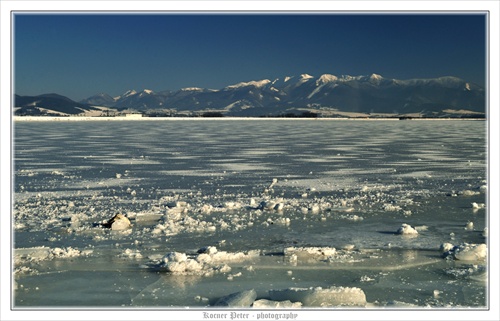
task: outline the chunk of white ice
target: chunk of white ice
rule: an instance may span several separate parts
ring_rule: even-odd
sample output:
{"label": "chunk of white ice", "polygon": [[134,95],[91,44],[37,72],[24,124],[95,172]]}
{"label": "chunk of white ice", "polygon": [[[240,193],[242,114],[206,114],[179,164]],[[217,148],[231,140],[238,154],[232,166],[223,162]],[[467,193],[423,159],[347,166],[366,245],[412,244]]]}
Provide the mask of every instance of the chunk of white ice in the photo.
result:
{"label": "chunk of white ice", "polygon": [[342,306],[366,306],[366,295],[362,289],[354,287],[341,287],[333,286],[324,290],[322,287],[298,288],[290,288],[282,290],[270,290],[269,293],[271,299],[277,301],[284,301],[288,300],[294,302],[300,302],[305,306],[327,307]]}
{"label": "chunk of white ice", "polygon": [[284,301],[275,301],[264,299],[259,299],[254,302],[252,306],[254,308],[279,308],[277,309],[288,308],[297,309],[302,307],[302,303],[300,302],[292,302],[288,300]]}
{"label": "chunk of white ice", "polygon": [[415,228],[408,224],[404,223],[403,223],[399,229],[397,230],[397,234],[406,235],[418,235],[418,232]]}

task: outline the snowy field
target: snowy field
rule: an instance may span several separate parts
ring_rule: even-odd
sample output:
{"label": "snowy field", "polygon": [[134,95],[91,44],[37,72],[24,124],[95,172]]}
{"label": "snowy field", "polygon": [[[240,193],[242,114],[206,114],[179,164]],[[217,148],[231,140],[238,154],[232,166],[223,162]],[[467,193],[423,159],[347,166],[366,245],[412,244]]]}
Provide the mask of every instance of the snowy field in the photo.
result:
{"label": "snowy field", "polygon": [[[13,228],[14,232],[13,283],[15,308],[54,307],[193,307],[222,306],[253,308],[333,308],[488,308],[486,173],[487,168],[486,121],[435,121],[203,120],[184,119],[176,121],[153,121],[109,122],[15,121]],[[118,212],[127,217],[107,228],[102,226]]]}

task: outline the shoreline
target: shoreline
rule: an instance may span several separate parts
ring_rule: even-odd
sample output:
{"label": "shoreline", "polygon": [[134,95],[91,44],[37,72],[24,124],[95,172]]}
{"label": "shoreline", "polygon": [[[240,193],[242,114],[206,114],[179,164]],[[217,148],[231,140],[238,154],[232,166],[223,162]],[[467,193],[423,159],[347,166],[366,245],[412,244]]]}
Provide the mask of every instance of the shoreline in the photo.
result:
{"label": "shoreline", "polygon": [[488,118],[405,118],[401,119],[396,117],[392,118],[361,118],[323,117],[319,118],[297,117],[290,118],[282,117],[120,117],[122,116],[113,117],[74,116],[72,117],[62,116],[13,116],[11,121],[18,122],[29,122],[68,121],[66,122],[75,121],[190,121],[203,121],[207,120],[211,121],[238,120],[244,121],[247,120],[251,121],[260,120],[270,121],[283,120],[291,121],[298,120],[329,121],[398,121],[402,120],[435,121],[441,120],[462,121],[486,121]]}

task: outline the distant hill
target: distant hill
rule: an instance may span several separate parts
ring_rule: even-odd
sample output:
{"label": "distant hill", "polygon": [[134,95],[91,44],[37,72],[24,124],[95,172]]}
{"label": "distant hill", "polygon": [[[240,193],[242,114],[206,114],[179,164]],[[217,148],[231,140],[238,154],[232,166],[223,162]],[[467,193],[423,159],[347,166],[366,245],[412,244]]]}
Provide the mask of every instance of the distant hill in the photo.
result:
{"label": "distant hill", "polygon": [[64,96],[52,93],[50,94],[46,94],[35,96],[23,96],[15,95],[14,99],[15,115],[42,115],[47,114],[70,115],[75,115],[80,114],[85,111],[94,110],[98,110],[96,108],[84,103],[76,102]]}
{"label": "distant hill", "polygon": [[486,105],[485,90],[479,86],[451,76],[427,79],[411,79],[407,80],[389,79],[376,74],[365,76],[338,76],[326,74],[317,77],[306,74],[271,80],[267,79],[242,82],[219,89],[187,88],[176,91],[166,91],[156,92],[146,89],[142,91],[129,90],[121,96],[113,97],[103,92],[76,103],[65,97],[53,94],[30,97],[16,97],[16,106],[26,108],[41,107],[69,114],[75,114],[92,106],[103,106],[120,110],[130,110],[153,115],[169,114],[240,116],[290,116],[305,115],[339,116],[355,113],[363,115],[370,114],[390,114],[399,115],[418,114],[422,116],[433,117],[450,116],[454,117],[485,116]]}

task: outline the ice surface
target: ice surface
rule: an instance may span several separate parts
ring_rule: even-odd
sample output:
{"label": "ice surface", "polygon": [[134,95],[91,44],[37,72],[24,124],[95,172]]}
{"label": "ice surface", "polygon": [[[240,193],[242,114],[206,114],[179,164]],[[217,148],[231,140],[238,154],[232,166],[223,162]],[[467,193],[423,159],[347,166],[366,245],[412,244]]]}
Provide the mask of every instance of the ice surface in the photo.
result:
{"label": "ice surface", "polygon": [[[330,287],[360,288],[375,307],[393,306],[394,302],[410,303],[417,307],[467,306],[484,307],[487,303],[487,255],[485,238],[487,234],[485,125],[481,122],[421,121],[412,122],[384,121],[362,122],[314,120],[248,120],[212,121],[176,119],[167,123],[143,121],[106,123],[106,132],[101,121],[75,122],[16,122],[14,160],[14,201],[13,205],[15,306],[207,306],[232,293],[254,288],[258,295],[254,305],[278,305],[291,298],[276,300],[267,295],[270,290],[298,288],[308,290],[320,287],[324,290],[313,295],[326,296]],[[105,229],[98,225],[117,213],[124,213],[131,225],[124,230]],[[338,292],[340,304],[352,303],[359,292]],[[406,237],[397,234],[398,227],[414,233]],[[68,284],[72,294],[61,296]],[[43,290],[44,296],[37,295],[36,287]],[[97,291],[91,295],[85,289],[90,287]],[[440,251],[439,244],[451,244]],[[450,251],[447,260],[441,255]]]}

